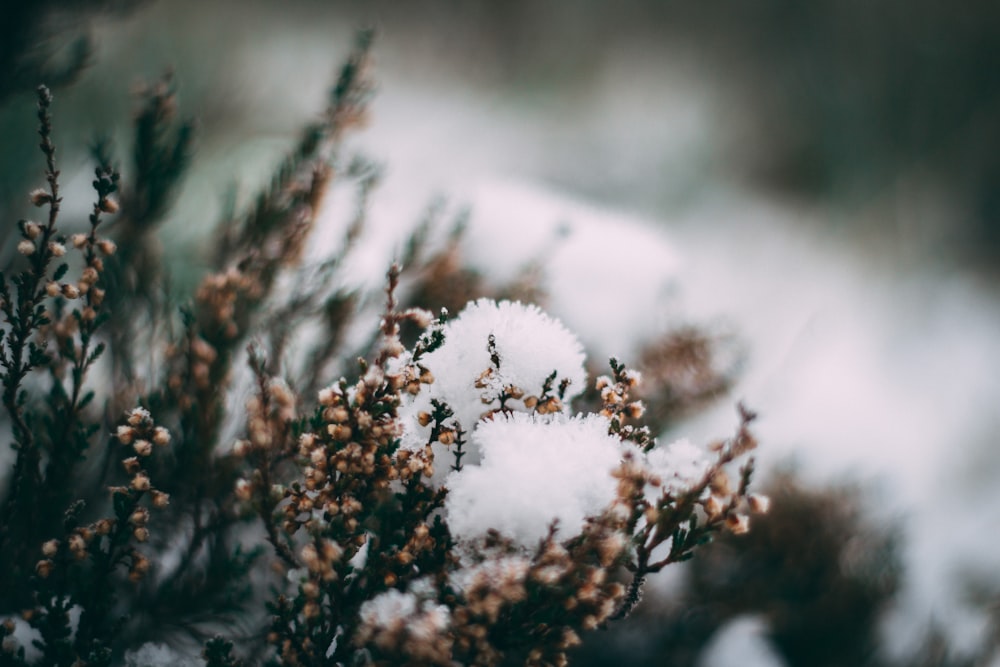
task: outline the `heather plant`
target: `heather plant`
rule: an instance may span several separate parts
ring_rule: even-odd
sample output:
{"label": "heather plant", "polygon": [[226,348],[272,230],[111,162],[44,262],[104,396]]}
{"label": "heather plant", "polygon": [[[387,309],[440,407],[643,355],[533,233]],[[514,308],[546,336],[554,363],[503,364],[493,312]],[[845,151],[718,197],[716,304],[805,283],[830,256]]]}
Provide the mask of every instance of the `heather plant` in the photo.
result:
{"label": "heather plant", "polygon": [[[575,334],[540,308],[514,298],[545,298],[529,270],[517,285],[490,285],[461,259],[461,223],[438,249],[430,242],[435,213],[404,243],[399,263],[389,267],[381,297],[345,279],[345,264],[356,246],[379,169],[349,151],[345,140],[365,119],[370,94],[370,34],[365,33],[342,69],[327,104],[245,213],[232,208],[213,243],[212,267],[187,299],[172,295],[156,237],[190,157],[194,125],[178,118],[176,91],[168,77],[140,91],[131,166],[119,169],[110,144],[97,143],[93,209],[84,228],[64,218],[48,88],[38,88],[38,116],[46,186],[29,193],[45,220],[19,222],[15,262],[0,275],[0,363],[12,461],[0,498],[0,665],[92,665],[202,658],[206,664],[564,664],[582,634],[627,618],[638,603],[647,577],[688,558],[716,534],[748,532],[750,513],[767,511],[768,499],[750,492],[753,413],[741,406],[736,434],[704,448],[685,441],[658,445],[637,394],[641,374],[612,358],[608,372],[590,381],[585,351]],[[689,335],[654,347],[659,428],[673,412],[721,390],[727,379],[714,368],[706,340]],[[354,186],[358,201],[339,248],[319,264],[306,260],[306,248],[326,193],[341,183]]]}

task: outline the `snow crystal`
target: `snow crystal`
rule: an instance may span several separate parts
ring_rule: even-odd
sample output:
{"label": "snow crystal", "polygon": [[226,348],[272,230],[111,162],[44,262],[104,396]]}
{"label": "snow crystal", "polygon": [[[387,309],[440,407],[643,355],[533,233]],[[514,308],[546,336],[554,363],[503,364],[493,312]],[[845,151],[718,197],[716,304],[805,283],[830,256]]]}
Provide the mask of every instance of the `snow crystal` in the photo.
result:
{"label": "snow crystal", "polygon": [[561,534],[567,536],[580,533],[586,517],[599,514],[615,499],[616,485],[611,473],[621,462],[622,446],[618,439],[608,434],[608,420],[597,415],[570,417],[559,415],[548,417],[514,413],[482,422],[471,437],[483,455],[481,465],[469,465],[447,477],[446,486],[450,489],[446,504],[449,526],[458,538],[472,539],[492,528],[528,547],[534,546],[546,535],[552,520],[558,520]]}
{"label": "snow crystal", "polygon": [[[499,394],[512,386],[519,388],[525,396],[541,396],[545,380],[555,371],[557,375],[552,394],[563,380],[569,380],[565,403],[582,392],[586,384],[585,358],[581,343],[562,323],[546,314],[536,306],[507,301],[496,302],[489,299],[481,299],[467,305],[458,317],[444,326],[445,343],[438,349],[420,360],[434,375],[435,381],[403,411],[410,416],[404,446],[418,448],[426,444],[426,431],[415,422],[418,411],[429,410],[431,399],[441,400],[452,408],[458,421],[466,431],[471,431],[484,413],[499,406]],[[505,407],[526,409],[521,401],[508,400]],[[499,368],[494,365],[489,347],[491,335]]]}
{"label": "snow crystal", "polygon": [[702,480],[711,464],[704,450],[685,439],[676,441],[665,447],[656,447],[646,455],[646,464],[652,473],[658,476],[662,482],[661,489],[677,495],[685,492]]}

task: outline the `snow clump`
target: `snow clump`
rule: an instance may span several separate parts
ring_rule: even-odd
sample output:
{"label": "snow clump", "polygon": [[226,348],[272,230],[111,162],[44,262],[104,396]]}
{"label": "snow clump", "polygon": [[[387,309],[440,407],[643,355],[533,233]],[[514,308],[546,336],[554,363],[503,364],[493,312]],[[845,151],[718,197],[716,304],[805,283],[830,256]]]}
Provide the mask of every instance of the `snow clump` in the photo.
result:
{"label": "snow clump", "polygon": [[468,304],[458,316],[443,326],[444,342],[441,347],[420,359],[420,363],[433,373],[435,381],[402,411],[409,416],[403,447],[418,449],[426,444],[429,430],[417,424],[416,415],[422,411],[430,411],[432,398],[444,402],[454,411],[454,418],[465,432],[472,432],[482,416],[499,407],[503,395],[521,396],[504,401],[506,410],[529,410],[522,401],[529,397],[541,398],[546,379],[556,372],[551,393],[555,395],[561,382],[569,382],[560,409],[564,411],[570,400],[584,391],[586,383],[585,358],[582,343],[561,322],[545,313],[537,306],[508,301],[498,302],[484,298]]}
{"label": "snow clump", "polygon": [[612,474],[622,460],[622,442],[609,434],[609,420],[598,415],[570,417],[563,415],[546,416],[513,413],[482,422],[472,434],[472,442],[481,450],[481,465],[469,465],[447,477],[445,484],[449,490],[446,505],[449,527],[457,538],[473,540],[492,528],[528,548],[536,546],[546,535],[554,519],[563,538],[581,533],[586,518],[598,515],[615,500],[617,484]]}

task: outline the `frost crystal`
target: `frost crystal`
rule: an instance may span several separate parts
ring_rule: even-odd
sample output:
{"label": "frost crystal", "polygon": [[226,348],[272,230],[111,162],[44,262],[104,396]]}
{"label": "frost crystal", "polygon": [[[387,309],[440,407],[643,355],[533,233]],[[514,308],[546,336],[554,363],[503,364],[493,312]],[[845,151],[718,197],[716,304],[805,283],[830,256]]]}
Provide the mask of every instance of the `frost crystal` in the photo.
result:
{"label": "frost crystal", "polygon": [[[541,311],[537,306],[516,302],[481,299],[466,306],[458,317],[444,326],[445,343],[438,349],[420,360],[433,374],[436,381],[417,398],[407,411],[413,415],[429,408],[431,399],[443,401],[454,411],[456,419],[467,432],[472,431],[483,414],[497,408],[502,394],[515,392],[515,396],[541,397],[546,379],[555,371],[551,394],[555,395],[561,382],[568,381],[564,405],[586,388],[585,357],[581,343],[562,323]],[[405,445],[418,448],[426,443],[426,431],[411,420]],[[522,400],[510,399],[503,406],[509,409],[527,410]]]}
{"label": "frost crystal", "polygon": [[473,539],[492,528],[528,547],[533,547],[545,536],[552,521],[557,519],[561,535],[570,536],[581,532],[586,517],[600,514],[616,497],[616,484],[611,474],[621,461],[622,447],[618,439],[608,434],[608,420],[597,415],[570,417],[559,415],[549,417],[515,413],[480,424],[472,436],[473,443],[481,447],[482,465],[469,465],[447,477],[446,485],[450,490],[446,503],[449,525],[458,538]]}

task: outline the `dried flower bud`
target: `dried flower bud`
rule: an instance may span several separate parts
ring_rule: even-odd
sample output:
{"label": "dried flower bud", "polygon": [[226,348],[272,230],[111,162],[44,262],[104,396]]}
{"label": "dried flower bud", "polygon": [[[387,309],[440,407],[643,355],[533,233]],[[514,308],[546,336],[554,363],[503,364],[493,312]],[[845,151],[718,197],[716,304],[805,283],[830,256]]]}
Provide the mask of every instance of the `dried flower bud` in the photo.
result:
{"label": "dried flower bud", "polygon": [[43,579],[48,577],[51,573],[54,566],[53,562],[48,559],[39,560],[36,564],[35,570],[37,575]]}
{"label": "dried flower bud", "polygon": [[58,242],[53,241],[48,243],[48,248],[49,252],[55,257],[62,257],[66,254],[66,249],[63,244]]}
{"label": "dried flower bud", "polygon": [[420,308],[412,308],[406,311],[406,316],[417,326],[421,328],[427,328],[434,320],[434,316],[430,311]]}
{"label": "dried flower bud", "polygon": [[135,526],[141,527],[147,524],[149,517],[148,511],[144,508],[140,507],[133,512],[129,517],[129,521]]}
{"label": "dried flower bud", "polygon": [[331,406],[335,401],[337,395],[331,387],[321,389],[318,393],[318,401],[321,406]]}
{"label": "dried flower bud", "polygon": [[156,490],[151,490],[151,497],[153,506],[158,509],[163,509],[169,505],[169,494]]}
{"label": "dried flower bud", "polygon": [[97,243],[98,249],[105,255],[109,256],[114,254],[117,248],[115,242],[109,239],[100,239]]}
{"label": "dried flower bud", "polygon": [[80,283],[93,284],[97,282],[99,278],[99,272],[93,267],[89,266],[84,268],[81,274]]}
{"label": "dried flower bud", "polygon": [[731,514],[726,519],[726,527],[735,535],[741,535],[747,533],[749,530],[749,517],[745,515]]}
{"label": "dried flower bud", "polygon": [[46,285],[45,289],[46,293],[49,297],[54,297],[58,296],[61,292],[60,284],[54,281],[49,281]]}
{"label": "dried flower bud", "polygon": [[727,473],[720,469],[716,474],[714,474],[710,482],[710,487],[713,493],[722,496],[729,496],[732,492],[730,479]]}
{"label": "dried flower bud", "polygon": [[147,528],[143,527],[136,527],[133,532],[133,537],[139,542],[143,542],[147,541],[149,536],[149,532]]}
{"label": "dried flower bud", "polygon": [[768,496],[761,494],[752,494],[748,496],[748,503],[752,512],[756,514],[767,514],[770,508],[771,500]]}
{"label": "dried flower bud", "polygon": [[719,497],[711,494],[704,503],[704,508],[707,515],[711,518],[717,517],[723,510],[723,504]]}
{"label": "dried flower bud", "polygon": [[52,197],[49,192],[41,188],[33,189],[29,194],[29,199],[34,206],[39,207],[46,205],[52,201]]}
{"label": "dried flower bud", "polygon": [[450,429],[445,429],[438,435],[438,441],[442,444],[446,446],[453,444],[456,440],[456,434],[454,430]]}
{"label": "dried flower bud", "polygon": [[132,479],[131,486],[135,491],[148,491],[151,485],[149,477],[145,474],[139,473]]}
{"label": "dried flower bud", "polygon": [[79,289],[75,285],[69,284],[63,284],[61,287],[61,292],[64,297],[71,300],[79,298],[80,294]]}
{"label": "dried flower bud", "polygon": [[25,239],[19,242],[17,246],[17,249],[19,253],[26,256],[30,256],[35,252],[36,248],[35,244],[30,240]]}
{"label": "dried flower bud", "polygon": [[86,555],[86,542],[83,537],[83,536],[78,533],[73,533],[68,540],[68,547],[70,551],[77,559],[82,560]]}
{"label": "dried flower bud", "polygon": [[152,452],[152,443],[144,439],[139,439],[134,442],[133,447],[134,451],[140,456],[145,457],[149,456]]}
{"label": "dried flower bud", "polygon": [[88,240],[88,236],[86,234],[78,233],[72,235],[70,239],[73,246],[78,249],[83,248],[87,244]]}
{"label": "dried flower bud", "polygon": [[328,427],[328,432],[336,441],[346,441],[351,438],[352,430],[349,426],[347,426],[340,424],[330,424]]}
{"label": "dried flower bud", "polygon": [[100,200],[100,208],[102,212],[110,214],[114,214],[118,212],[119,208],[119,204],[116,200],[110,197],[107,197]]}
{"label": "dried flower bud", "polygon": [[141,469],[141,465],[138,458],[133,456],[134,457],[129,457],[123,460],[122,463],[127,473],[133,475],[137,473]]}
{"label": "dried flower bud", "polygon": [[42,544],[42,554],[48,558],[55,556],[58,550],[59,541],[55,539],[51,539]]}
{"label": "dried flower bud", "polygon": [[252,493],[252,485],[247,479],[240,479],[236,482],[235,489],[235,494],[238,499],[245,502],[250,500]]}
{"label": "dried flower bud", "polygon": [[171,436],[169,432],[165,427],[157,426],[154,430],[153,438],[152,439],[154,444],[161,447],[166,446],[171,442]]}
{"label": "dried flower bud", "polygon": [[120,443],[124,445],[128,445],[132,443],[135,435],[135,429],[126,425],[121,425],[117,427],[116,436]]}
{"label": "dried flower bud", "polygon": [[239,458],[244,458],[249,452],[251,447],[250,442],[244,439],[240,439],[235,442],[232,449],[233,455]]}
{"label": "dried flower bud", "polygon": [[32,240],[38,238],[41,234],[42,228],[37,222],[25,221],[22,228],[24,236]]}

